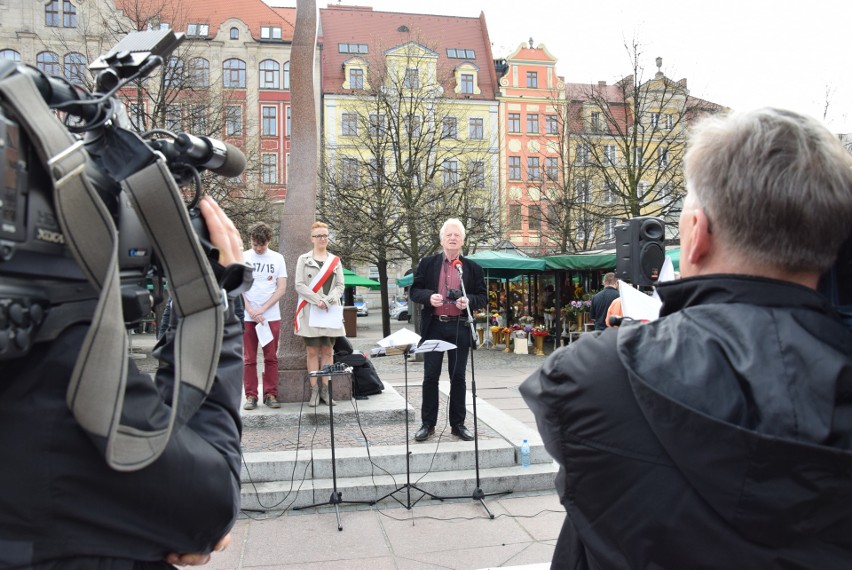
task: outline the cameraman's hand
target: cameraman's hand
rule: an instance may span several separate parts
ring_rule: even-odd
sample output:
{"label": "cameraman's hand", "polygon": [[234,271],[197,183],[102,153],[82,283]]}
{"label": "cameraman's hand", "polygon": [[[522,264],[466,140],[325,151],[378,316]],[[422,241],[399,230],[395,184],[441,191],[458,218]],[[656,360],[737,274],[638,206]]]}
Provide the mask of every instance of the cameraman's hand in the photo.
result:
{"label": "cameraman's hand", "polygon": [[242,238],[233,223],[215,201],[210,196],[204,196],[200,202],[200,208],[210,235],[210,240],[220,253],[218,262],[224,267],[236,263],[244,263]]}
{"label": "cameraman's hand", "polygon": [[[185,566],[187,565],[194,566],[207,564],[211,558],[211,554],[182,554],[170,553],[165,559],[167,563],[179,566]],[[215,552],[223,551],[231,544],[231,534],[227,533],[214,547]]]}

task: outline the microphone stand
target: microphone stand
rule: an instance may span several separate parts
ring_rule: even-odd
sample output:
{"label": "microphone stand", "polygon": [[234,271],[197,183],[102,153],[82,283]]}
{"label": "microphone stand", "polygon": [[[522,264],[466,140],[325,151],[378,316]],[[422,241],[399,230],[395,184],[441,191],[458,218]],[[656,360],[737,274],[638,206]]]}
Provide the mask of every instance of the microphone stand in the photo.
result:
{"label": "microphone stand", "polygon": [[[473,404],[474,443],[475,461],[476,486],[471,496],[472,500],[479,501],[488,514],[490,519],[495,519],[494,515],[488,508],[483,497],[491,496],[511,494],[512,490],[490,493],[484,493],[481,487],[480,480],[479,452],[478,443],[478,428],[476,382],[475,377],[474,352],[477,347],[477,336],[474,322],[469,303],[466,305],[467,321],[471,334],[471,349],[470,353],[471,373],[471,389]],[[465,288],[463,280],[463,271],[461,263],[458,259],[458,263],[454,264],[459,273],[460,279],[460,286],[464,297],[467,298],[467,294]],[[467,498],[464,496],[452,496],[448,497],[435,497],[442,499],[450,499]]]}

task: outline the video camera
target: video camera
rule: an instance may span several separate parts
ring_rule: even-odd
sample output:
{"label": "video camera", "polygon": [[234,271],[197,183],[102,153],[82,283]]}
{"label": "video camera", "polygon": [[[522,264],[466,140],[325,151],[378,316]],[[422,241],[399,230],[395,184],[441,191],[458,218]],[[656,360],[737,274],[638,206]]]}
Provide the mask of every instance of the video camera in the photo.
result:
{"label": "video camera", "polygon": [[[133,32],[88,67],[97,74],[93,93],[58,77],[48,77],[35,68],[6,60],[0,61],[0,84],[18,74],[30,78],[49,108],[64,118],[64,125],[86,152],[85,177],[96,191],[118,231],[118,263],[121,280],[121,298],[126,326],[134,325],[149,314],[155,302],[146,285],[151,276],[162,279],[162,265],[156,251],[170,244],[154,244],[121,184],[154,163],[164,161],[176,186],[194,188],[194,196],[187,205],[162,204],[162,208],[186,207],[190,222],[206,256],[216,256],[197,205],[202,193],[199,170],[208,170],[228,178],[240,175],[245,167],[245,156],[233,146],[211,138],[157,129],[139,134],[133,131],[125,110],[116,93],[132,81],[144,79],[161,64],[184,39],[184,34],[166,30]],[[0,100],[0,176],[3,186],[0,196],[0,361],[25,355],[35,343],[52,340],[68,325],[90,317],[99,295],[72,255],[55,206],[56,179],[51,170],[57,166],[41,160],[36,143],[23,127],[25,113],[15,110],[8,96]]]}

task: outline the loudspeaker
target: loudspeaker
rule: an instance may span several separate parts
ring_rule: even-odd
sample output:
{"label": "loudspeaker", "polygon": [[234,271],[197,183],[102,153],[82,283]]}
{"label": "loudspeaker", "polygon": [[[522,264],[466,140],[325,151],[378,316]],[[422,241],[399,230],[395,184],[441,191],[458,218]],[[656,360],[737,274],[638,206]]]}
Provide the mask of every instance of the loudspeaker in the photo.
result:
{"label": "loudspeaker", "polygon": [[665,258],[664,242],[665,234],[664,224],[661,219],[650,217],[635,217],[623,224],[615,227],[616,249],[616,277],[637,286],[649,286],[654,284],[657,280]]}

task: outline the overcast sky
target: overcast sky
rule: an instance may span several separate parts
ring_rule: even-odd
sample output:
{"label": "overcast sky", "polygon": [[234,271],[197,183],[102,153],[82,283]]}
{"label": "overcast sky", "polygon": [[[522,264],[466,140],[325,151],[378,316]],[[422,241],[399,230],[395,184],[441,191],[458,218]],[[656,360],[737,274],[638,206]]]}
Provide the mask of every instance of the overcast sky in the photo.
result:
{"label": "overcast sky", "polygon": [[[569,82],[614,81],[631,72],[630,58],[624,46],[635,38],[641,44],[646,77],[654,76],[656,56],[663,57],[663,72],[671,79],[687,78],[691,94],[735,109],[749,109],[769,105],[787,108],[823,119],[834,132],[852,133],[852,29],[847,25],[852,19],[852,0],[716,0],[712,2],[685,2],[681,0],[609,0],[605,2],[558,0],[362,0],[342,3],[372,6],[376,10],[478,17],[484,11],[495,58],[505,57],[532,36],[535,45],[544,43],[557,60],[557,72]],[[266,0],[272,5],[295,6],[295,0]],[[337,2],[316,0],[320,9]]]}

